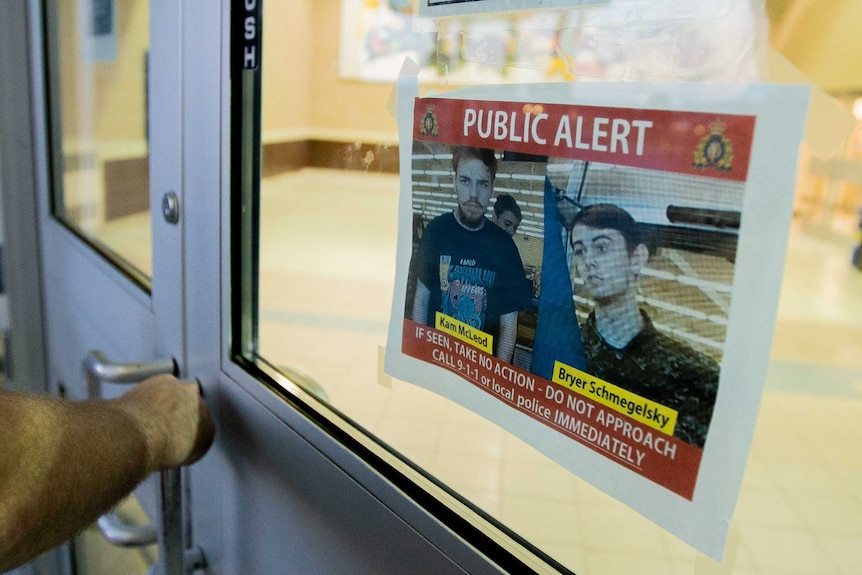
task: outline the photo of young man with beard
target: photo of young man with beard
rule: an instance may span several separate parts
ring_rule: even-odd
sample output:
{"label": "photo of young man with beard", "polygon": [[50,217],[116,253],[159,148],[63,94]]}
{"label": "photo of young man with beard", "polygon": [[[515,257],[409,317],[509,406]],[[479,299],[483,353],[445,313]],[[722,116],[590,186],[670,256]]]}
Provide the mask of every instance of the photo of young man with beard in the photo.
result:
{"label": "photo of young man with beard", "polygon": [[627,211],[612,204],[596,204],[584,208],[575,216],[571,239],[573,268],[583,285],[586,295],[594,301],[594,308],[580,328],[588,372],[608,382],[677,411],[678,418],[674,436],[697,447],[703,447],[714,407],[719,377],[719,365],[712,359],[688,345],[657,330],[646,312],[637,303],[638,279],[649,258],[649,250],[642,240],[638,225]]}
{"label": "photo of young man with beard", "polygon": [[494,356],[507,362],[512,362],[516,339],[518,311],[529,309],[531,302],[529,284],[525,279],[522,260],[512,237],[485,216],[493,194],[498,161],[491,149],[456,146],[453,150],[454,187],[457,203],[455,210],[432,219],[425,228],[415,256],[416,286],[412,309],[412,320],[434,327],[437,311],[492,336]]}

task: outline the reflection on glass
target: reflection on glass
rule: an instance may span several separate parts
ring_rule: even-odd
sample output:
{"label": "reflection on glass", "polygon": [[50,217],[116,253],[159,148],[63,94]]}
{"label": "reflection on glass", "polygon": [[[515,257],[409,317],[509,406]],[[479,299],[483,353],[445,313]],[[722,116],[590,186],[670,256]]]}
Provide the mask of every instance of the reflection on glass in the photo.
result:
{"label": "reflection on glass", "polygon": [[[386,107],[404,55],[420,62],[422,88],[441,88],[437,83],[571,80],[575,71],[592,79],[748,79],[752,62],[740,57],[733,68],[715,66],[738,43],[726,41],[729,20],[706,21],[709,30],[698,29],[689,14],[679,28],[643,23],[634,32],[616,18],[622,1],[556,19],[534,11],[520,12],[504,25],[519,33],[504,35],[500,25],[445,21],[430,35],[411,31],[408,2],[343,0],[267,3],[264,27],[258,295],[257,354],[428,473],[568,569],[602,575],[621,573],[693,573],[710,568],[693,550],[636,513],[563,469],[517,438],[453,402],[406,383],[379,381],[379,347],[385,345],[394,281],[399,184],[396,122]],[[858,476],[862,458],[843,437],[858,430],[860,396],[847,382],[850,369],[858,382],[862,365],[852,343],[862,321],[862,306],[848,295],[859,283],[848,266],[849,255],[821,238],[798,235],[791,241],[786,300],[779,317],[774,366],[764,399],[761,419],[734,523],[728,559],[739,572],[829,571],[832,565],[859,565],[859,552],[840,554],[861,543]],[[669,249],[655,266],[709,268],[720,282],[734,273],[729,263],[718,269],[704,255],[684,260]],[[723,325],[715,324],[695,330],[700,341],[723,340]],[[789,336],[806,337],[811,329],[829,343],[814,350]],[[516,232],[516,242],[525,245],[534,232],[527,216]],[[830,392],[809,387],[825,379],[835,384]],[[808,428],[827,429],[824,442],[806,432]],[[533,191],[525,188],[511,193],[524,202]],[[730,305],[718,297],[698,305]],[[658,59],[638,46],[673,56]],[[413,208],[431,214],[431,205],[414,204]],[[439,210],[450,212],[454,204],[435,203]],[[752,43],[756,36],[745,28],[743,39]],[[830,282],[811,282],[826,271]],[[492,48],[480,62],[478,47]],[[720,360],[714,344],[703,349]],[[547,60],[530,60],[546,48]],[[647,292],[658,284],[650,277]],[[826,509],[842,510],[830,518]]]}
{"label": "reflection on glass", "polygon": [[152,272],[150,230],[146,92],[149,6],[147,0],[114,1],[110,0],[78,0],[73,2],[49,2],[47,10],[50,44],[47,57],[51,76],[49,99],[51,103],[54,188],[53,209],[55,216],[107,255],[145,286]]}
{"label": "reflection on glass", "polygon": [[[332,2],[315,5],[304,3],[267,4],[264,25],[261,131],[262,149],[259,220],[258,322],[256,328],[258,358],[277,367],[292,379],[468,501],[474,507],[508,527],[552,557],[547,545],[559,537],[557,529],[575,531],[580,517],[575,512],[577,479],[518,439],[457,404],[417,387],[396,380],[381,386],[379,379],[379,349],[385,345],[394,285],[399,185],[397,121],[386,108],[395,75],[384,79],[374,74],[397,74],[402,48],[412,46],[427,52],[427,38],[418,36],[411,42],[399,42],[380,30],[397,25],[403,13],[388,2],[375,3],[377,20],[366,22],[366,34],[353,47],[363,55],[359,63],[338,56],[335,47],[344,45],[336,28],[316,22],[351,22],[350,9],[369,15],[364,3]],[[554,530],[543,527],[531,510],[560,509]],[[304,48],[311,40],[304,30],[315,30],[313,58]],[[293,34],[279,32],[285,22],[297,23]],[[438,47],[449,50],[450,35],[436,40]],[[488,82],[501,77],[498,72],[485,71]],[[520,240],[531,230],[523,225]],[[411,36],[410,26],[400,32]]]}

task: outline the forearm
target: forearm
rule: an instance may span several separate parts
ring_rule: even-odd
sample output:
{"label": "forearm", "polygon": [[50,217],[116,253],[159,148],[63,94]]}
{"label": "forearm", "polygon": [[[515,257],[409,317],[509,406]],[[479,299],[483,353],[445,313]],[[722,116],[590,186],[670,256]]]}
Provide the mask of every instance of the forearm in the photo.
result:
{"label": "forearm", "polygon": [[153,458],[149,451],[147,438],[138,421],[116,401],[73,403],[46,397],[0,393],[0,573],[61,543],[102,514],[129,492],[150,473]]}
{"label": "forearm", "polygon": [[169,374],[148,378],[117,399],[74,403],[43,396],[31,396],[0,391],[0,574],[65,540],[94,520],[128,493],[151,472],[193,463],[203,456],[213,441],[214,425],[196,383],[182,383]]}
{"label": "forearm", "polygon": [[504,361],[512,363],[515,346],[517,333],[517,312],[511,312],[500,317],[500,325],[497,344],[496,357]]}

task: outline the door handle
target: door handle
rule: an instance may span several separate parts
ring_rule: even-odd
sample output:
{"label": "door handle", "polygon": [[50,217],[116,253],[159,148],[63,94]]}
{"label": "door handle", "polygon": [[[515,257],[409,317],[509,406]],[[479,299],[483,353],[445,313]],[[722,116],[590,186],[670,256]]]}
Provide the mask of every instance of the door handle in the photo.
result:
{"label": "door handle", "polygon": [[155,375],[176,373],[176,364],[171,358],[139,363],[118,363],[112,361],[103,353],[94,349],[84,358],[84,365],[87,373],[88,379],[97,382],[122,383],[137,383],[147,378]]}
{"label": "door handle", "polygon": [[[159,546],[159,562],[148,572],[166,575],[183,575],[205,566],[203,554],[199,547],[187,549],[184,544],[183,525],[182,477],[179,467],[161,471],[159,486],[160,495],[159,522],[158,529],[149,525],[134,529],[155,533]],[[135,383],[154,375],[176,373],[176,364],[173,359],[164,359],[151,362],[121,364],[111,361],[101,351],[92,351],[84,358],[84,364],[87,375],[88,393],[91,398],[99,396],[99,388],[102,382],[129,384]],[[98,520],[99,527],[106,540],[117,545],[112,539],[115,533],[106,533],[107,528],[116,526],[109,513]],[[129,534],[129,528],[119,538]]]}

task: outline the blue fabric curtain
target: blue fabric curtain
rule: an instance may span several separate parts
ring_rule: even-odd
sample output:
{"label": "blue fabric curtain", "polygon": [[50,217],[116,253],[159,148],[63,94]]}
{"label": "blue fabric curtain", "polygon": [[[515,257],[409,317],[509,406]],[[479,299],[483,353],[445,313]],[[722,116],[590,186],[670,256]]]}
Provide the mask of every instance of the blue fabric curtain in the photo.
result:
{"label": "blue fabric curtain", "polygon": [[575,312],[572,287],[566,259],[566,248],[563,244],[562,235],[563,229],[558,217],[553,186],[546,176],[544,195],[544,240],[538,315],[531,366],[531,370],[535,375],[551,380],[555,360],[582,370],[586,370],[586,365],[580,331]]}

